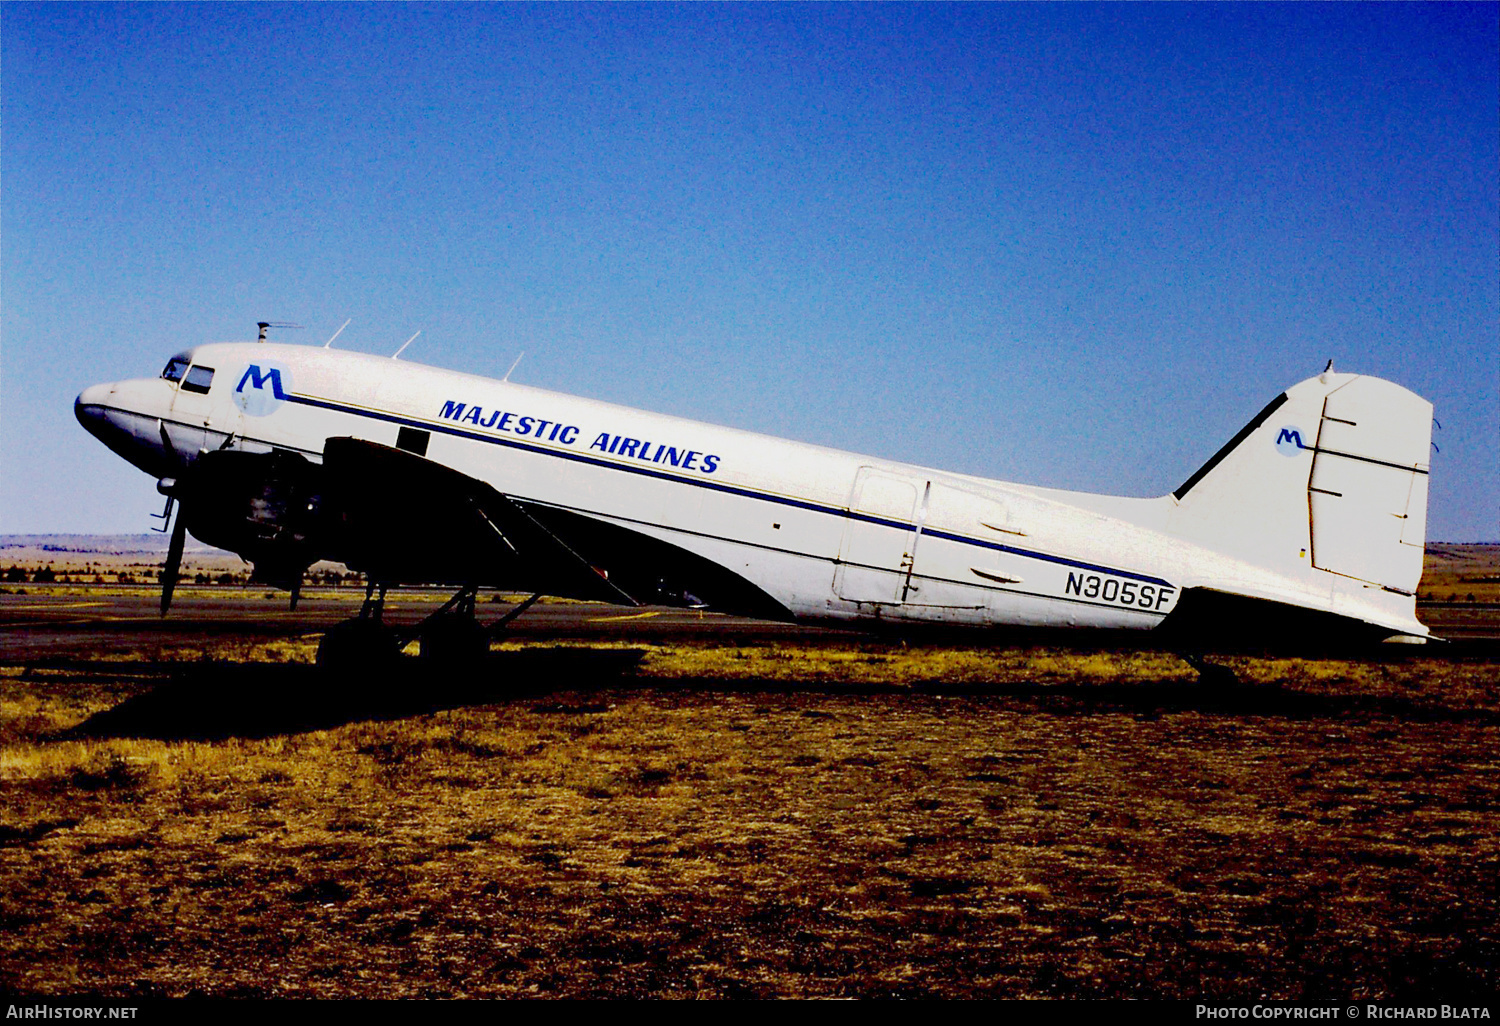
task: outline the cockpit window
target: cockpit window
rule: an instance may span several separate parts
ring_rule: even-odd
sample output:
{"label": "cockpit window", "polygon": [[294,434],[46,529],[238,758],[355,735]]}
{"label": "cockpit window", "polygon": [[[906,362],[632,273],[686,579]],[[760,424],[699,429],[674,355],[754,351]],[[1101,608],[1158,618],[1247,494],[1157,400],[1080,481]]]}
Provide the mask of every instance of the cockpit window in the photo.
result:
{"label": "cockpit window", "polygon": [[213,376],[215,370],[196,364],[189,369],[180,386],[183,390],[205,394],[209,392]]}
{"label": "cockpit window", "polygon": [[175,383],[180,381],[190,364],[189,360],[179,357],[174,357],[168,362],[160,377]]}

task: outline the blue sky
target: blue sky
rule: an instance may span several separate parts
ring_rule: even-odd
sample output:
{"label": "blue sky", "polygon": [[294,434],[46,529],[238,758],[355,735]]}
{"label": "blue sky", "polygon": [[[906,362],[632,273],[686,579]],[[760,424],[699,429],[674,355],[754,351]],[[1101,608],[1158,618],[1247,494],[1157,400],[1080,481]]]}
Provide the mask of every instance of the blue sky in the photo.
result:
{"label": "blue sky", "polygon": [[1248,5],[86,5],[6,3],[0,11],[0,532],[143,531],[160,502],[149,480],[107,452],[72,421],[71,400],[88,383],[154,374],[172,351],[198,342],[252,338],[257,319],[299,321],[308,329],[282,338],[319,345],[350,317],[338,346],[386,354],[420,328],[404,358],[498,377],[524,349],[516,381],[952,470],[1057,487],[1148,496],[1173,489],[1272,397],[1325,365],[1392,378],[1437,405],[1429,538],[1500,539],[1500,86],[1497,5]]}

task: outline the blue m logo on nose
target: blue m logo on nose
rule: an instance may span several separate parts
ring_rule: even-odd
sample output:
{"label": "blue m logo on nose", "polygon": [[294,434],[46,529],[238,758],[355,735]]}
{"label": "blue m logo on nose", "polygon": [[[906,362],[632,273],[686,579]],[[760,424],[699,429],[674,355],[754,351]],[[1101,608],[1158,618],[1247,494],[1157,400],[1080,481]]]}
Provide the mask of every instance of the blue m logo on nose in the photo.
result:
{"label": "blue m logo on nose", "polygon": [[258,365],[250,365],[234,390],[238,393],[243,393],[248,382],[252,388],[263,390],[265,385],[269,380],[274,398],[284,400],[288,397],[283,390],[280,369],[272,367],[264,372]]}
{"label": "blue m logo on nose", "polygon": [[281,406],[282,402],[291,398],[285,385],[283,369],[273,366],[264,369],[259,365],[251,364],[243,374],[234,390],[233,397],[236,404],[247,414],[254,416],[267,416]]}

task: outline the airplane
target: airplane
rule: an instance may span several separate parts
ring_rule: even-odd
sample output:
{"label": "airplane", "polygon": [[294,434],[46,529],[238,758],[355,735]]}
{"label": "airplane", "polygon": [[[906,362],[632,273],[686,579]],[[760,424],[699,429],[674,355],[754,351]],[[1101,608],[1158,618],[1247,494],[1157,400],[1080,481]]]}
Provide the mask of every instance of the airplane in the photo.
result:
{"label": "airplane", "polygon": [[[361,614],[326,632],[317,654],[320,665],[373,666],[416,638],[424,657],[472,660],[497,631],[542,595],[617,603],[702,608],[756,618],[871,629],[970,628],[992,633],[1088,627],[1192,651],[1247,644],[1269,648],[1429,639],[1414,609],[1424,550],[1432,405],[1396,383],[1327,369],[1278,395],[1176,490],[1155,498],[1113,497],[1021,485],[890,461],[369,354],[264,341],[204,344],[171,356],[159,377],[88,386],[76,399],[75,416],[100,442],[156,479],[173,524],[161,599],[162,616],[171,602],[186,533],[253,563],[255,579],[291,590],[293,609],[304,572],[316,560],[340,561],[367,578]],[[443,609],[404,634],[381,619],[386,588],[415,582],[457,588]],[[474,597],[485,586],[532,595],[499,624],[478,624]]]}

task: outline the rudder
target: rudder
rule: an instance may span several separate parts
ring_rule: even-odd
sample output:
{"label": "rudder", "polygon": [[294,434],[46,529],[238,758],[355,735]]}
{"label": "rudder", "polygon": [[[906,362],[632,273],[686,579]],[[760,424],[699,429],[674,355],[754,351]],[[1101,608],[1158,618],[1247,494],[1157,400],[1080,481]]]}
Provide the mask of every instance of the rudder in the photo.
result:
{"label": "rudder", "polygon": [[1313,565],[1320,569],[1369,582],[1405,594],[1414,594],[1421,576],[1424,550],[1432,405],[1403,388],[1381,379],[1360,377],[1334,391],[1326,398],[1315,447],[1309,489]]}

